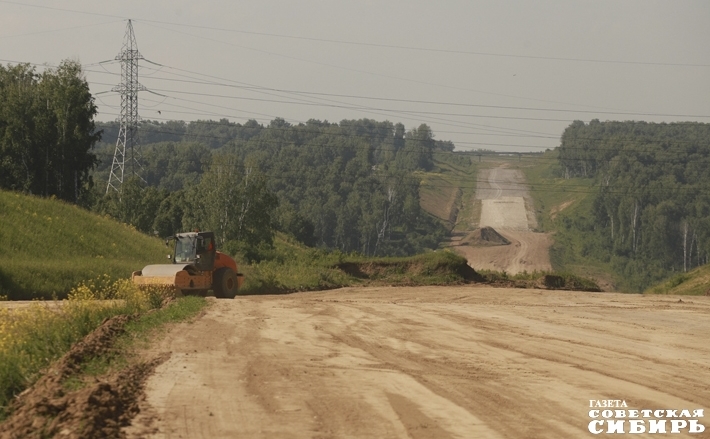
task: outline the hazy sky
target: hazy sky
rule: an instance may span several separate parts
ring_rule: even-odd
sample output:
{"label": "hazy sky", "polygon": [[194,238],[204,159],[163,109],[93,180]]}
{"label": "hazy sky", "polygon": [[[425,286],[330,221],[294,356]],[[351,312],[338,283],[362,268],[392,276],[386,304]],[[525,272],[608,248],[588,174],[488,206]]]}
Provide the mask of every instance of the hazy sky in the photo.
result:
{"label": "hazy sky", "polygon": [[54,65],[67,58],[81,60],[99,108],[99,120],[116,120],[120,99],[109,90],[120,81],[118,62],[96,64],[116,57],[122,46],[128,18],[132,19],[139,50],[145,58],[164,67],[142,62],[138,80],[147,88],[165,96],[141,92],[139,96],[141,118],[155,120],[227,119],[240,123],[253,118],[264,124],[279,116],[294,124],[312,119],[332,121],[366,118],[403,123],[409,129],[427,122],[439,140],[453,140],[459,150],[482,148],[501,150],[532,151],[558,146],[562,130],[574,120],[710,121],[710,1],[597,0],[479,1],[469,0],[295,1],[279,0],[239,1],[127,0],[108,2],[69,0],[0,1],[0,63],[25,62]]}

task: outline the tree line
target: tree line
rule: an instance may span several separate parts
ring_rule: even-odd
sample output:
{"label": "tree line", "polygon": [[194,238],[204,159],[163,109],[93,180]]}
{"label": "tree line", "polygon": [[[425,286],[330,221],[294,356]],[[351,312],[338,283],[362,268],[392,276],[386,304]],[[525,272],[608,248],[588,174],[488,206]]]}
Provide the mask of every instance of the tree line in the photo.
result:
{"label": "tree line", "polygon": [[584,232],[585,240],[582,249],[583,254],[610,263],[633,289],[641,290],[674,272],[682,272],[709,262],[710,256],[710,124],[689,123],[602,122],[594,120],[587,124],[576,120],[564,132],[557,152],[562,174],[567,178],[588,178],[596,180],[596,187],[588,218],[565,219],[565,227]]}

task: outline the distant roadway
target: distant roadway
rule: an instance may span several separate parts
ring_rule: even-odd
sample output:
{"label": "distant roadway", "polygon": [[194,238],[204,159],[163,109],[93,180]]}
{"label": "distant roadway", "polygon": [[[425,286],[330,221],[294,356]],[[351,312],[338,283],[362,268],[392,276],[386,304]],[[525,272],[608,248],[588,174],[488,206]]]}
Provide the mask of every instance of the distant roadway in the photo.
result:
{"label": "distant roadway", "polygon": [[533,232],[537,225],[535,214],[524,177],[520,170],[508,168],[506,165],[480,171],[475,197],[481,204],[481,215],[478,227],[491,227],[510,241],[511,245],[487,247],[455,246],[454,248],[468,259],[469,263],[474,269],[504,271],[509,274],[516,274],[521,272],[552,271],[549,255],[551,239],[548,234]]}

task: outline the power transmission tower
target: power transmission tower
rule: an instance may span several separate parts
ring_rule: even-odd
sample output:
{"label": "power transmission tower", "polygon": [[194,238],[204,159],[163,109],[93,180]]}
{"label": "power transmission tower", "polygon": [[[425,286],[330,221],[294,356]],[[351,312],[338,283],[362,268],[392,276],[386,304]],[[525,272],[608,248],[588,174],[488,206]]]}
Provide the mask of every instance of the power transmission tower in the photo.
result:
{"label": "power transmission tower", "polygon": [[129,152],[130,175],[140,177],[139,170],[143,168],[140,163],[140,152],[138,148],[138,92],[146,90],[138,81],[138,60],[143,59],[138,49],[131,21],[128,20],[123,48],[115,59],[121,61],[121,84],[111,89],[121,94],[121,103],[120,127],[115,149],[113,161],[108,181],[106,193],[113,189],[118,193],[126,175],[126,156]]}

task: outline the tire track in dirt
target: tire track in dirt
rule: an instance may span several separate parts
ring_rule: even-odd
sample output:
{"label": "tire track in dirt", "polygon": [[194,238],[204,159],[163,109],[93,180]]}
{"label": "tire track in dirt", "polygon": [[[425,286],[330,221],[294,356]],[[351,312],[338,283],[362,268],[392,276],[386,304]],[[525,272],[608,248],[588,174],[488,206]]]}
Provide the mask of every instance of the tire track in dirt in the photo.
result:
{"label": "tire track in dirt", "polygon": [[543,233],[527,232],[508,230],[497,230],[500,234],[510,241],[510,245],[505,245],[485,247],[477,247],[466,245],[453,246],[455,250],[467,259],[470,266],[477,270],[485,270],[504,271],[510,274],[514,274],[526,271],[530,273],[536,271],[551,271],[551,266],[549,255],[549,247],[552,243],[549,235]]}
{"label": "tire track in dirt", "polygon": [[[172,356],[149,381],[142,422],[137,420],[129,437],[236,437],[521,438],[563,438],[587,436],[589,399],[624,399],[631,408],[710,408],[710,349],[703,336],[710,331],[710,298],[677,299],[665,297],[469,287],[355,288],[281,296],[239,297],[233,301],[216,301],[200,321],[178,325],[154,353],[172,351]],[[153,425],[150,434],[138,424]]]}

